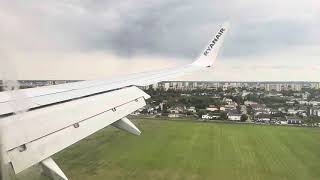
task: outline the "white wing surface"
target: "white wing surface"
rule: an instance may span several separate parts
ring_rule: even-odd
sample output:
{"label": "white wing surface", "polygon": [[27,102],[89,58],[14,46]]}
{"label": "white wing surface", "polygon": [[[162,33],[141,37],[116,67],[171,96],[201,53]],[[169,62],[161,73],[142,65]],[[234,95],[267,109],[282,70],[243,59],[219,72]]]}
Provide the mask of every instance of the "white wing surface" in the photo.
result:
{"label": "white wing surface", "polygon": [[198,59],[191,64],[183,66],[159,71],[133,74],[115,79],[84,81],[66,84],[43,87],[18,90],[19,93],[23,93],[26,102],[28,102],[30,109],[22,115],[14,114],[18,110],[11,106],[17,100],[12,98],[9,92],[0,92],[0,139],[2,150],[0,151],[5,163],[11,165],[16,174],[38,163],[42,165],[45,173],[56,178],[67,179],[66,177],[50,157],[56,153],[107,126],[110,125],[137,135],[141,134],[139,129],[126,118],[127,115],[146,105],[145,99],[148,99],[150,96],[135,86],[144,86],[171,79],[184,74],[207,69],[213,66],[224,37],[228,28],[225,24],[214,36]]}

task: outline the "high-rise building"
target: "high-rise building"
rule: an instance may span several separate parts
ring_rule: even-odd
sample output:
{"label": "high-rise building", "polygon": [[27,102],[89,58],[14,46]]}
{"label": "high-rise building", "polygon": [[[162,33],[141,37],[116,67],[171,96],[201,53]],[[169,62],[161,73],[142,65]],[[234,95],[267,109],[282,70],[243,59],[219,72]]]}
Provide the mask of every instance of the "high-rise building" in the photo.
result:
{"label": "high-rise building", "polygon": [[311,84],[311,88],[314,89],[320,89],[320,83],[318,82],[314,82],[312,83]]}

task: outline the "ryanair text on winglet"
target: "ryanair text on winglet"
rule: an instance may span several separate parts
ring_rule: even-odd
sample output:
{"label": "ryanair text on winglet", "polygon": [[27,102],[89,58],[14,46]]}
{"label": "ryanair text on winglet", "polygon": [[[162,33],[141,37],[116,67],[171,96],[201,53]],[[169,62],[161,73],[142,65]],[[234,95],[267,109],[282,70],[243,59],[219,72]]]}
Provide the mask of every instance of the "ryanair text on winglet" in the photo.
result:
{"label": "ryanair text on winglet", "polygon": [[206,57],[215,45],[217,41],[218,43],[219,38],[221,37],[225,30],[224,28],[221,28],[219,32],[212,41],[207,48],[204,53],[204,57],[205,55]]}

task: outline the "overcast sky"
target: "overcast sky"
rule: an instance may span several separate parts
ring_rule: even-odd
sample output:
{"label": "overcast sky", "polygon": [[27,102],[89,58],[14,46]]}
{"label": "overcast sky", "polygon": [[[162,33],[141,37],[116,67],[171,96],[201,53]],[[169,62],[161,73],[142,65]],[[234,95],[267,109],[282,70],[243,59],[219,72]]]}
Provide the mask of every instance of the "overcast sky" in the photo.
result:
{"label": "overcast sky", "polygon": [[187,76],[192,80],[232,80],[236,81],[267,80],[303,80],[320,81],[320,0],[198,0],[160,0],[156,1],[146,0],[124,0],[120,1],[102,0],[27,0],[0,0],[0,62],[1,78],[34,79],[91,79],[108,77],[129,73],[163,68],[190,63],[199,55],[206,44],[217,31],[223,22],[227,21],[231,24],[230,31],[218,59],[216,67],[213,71]]}

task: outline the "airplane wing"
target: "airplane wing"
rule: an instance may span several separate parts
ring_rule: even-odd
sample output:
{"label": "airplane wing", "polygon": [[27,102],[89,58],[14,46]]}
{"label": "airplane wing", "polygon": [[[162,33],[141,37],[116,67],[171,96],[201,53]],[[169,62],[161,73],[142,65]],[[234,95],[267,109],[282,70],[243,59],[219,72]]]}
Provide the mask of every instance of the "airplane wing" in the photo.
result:
{"label": "airplane wing", "polygon": [[92,134],[105,127],[110,125],[137,135],[141,134],[139,129],[125,117],[146,105],[145,100],[151,97],[136,86],[144,86],[171,79],[192,72],[205,70],[213,66],[224,37],[227,31],[227,25],[223,25],[208,44],[200,56],[193,63],[183,66],[159,71],[134,74],[116,79],[84,81],[59,85],[19,90],[12,93],[24,94],[23,101],[27,103],[29,109],[22,114],[15,112],[24,111],[22,107],[11,105],[19,102],[8,92],[0,92],[0,137],[1,157],[5,164],[9,164],[13,169],[16,174],[38,163],[43,167],[45,173],[53,177],[57,177],[61,179],[68,179],[51,158],[51,156],[60,151]]}

